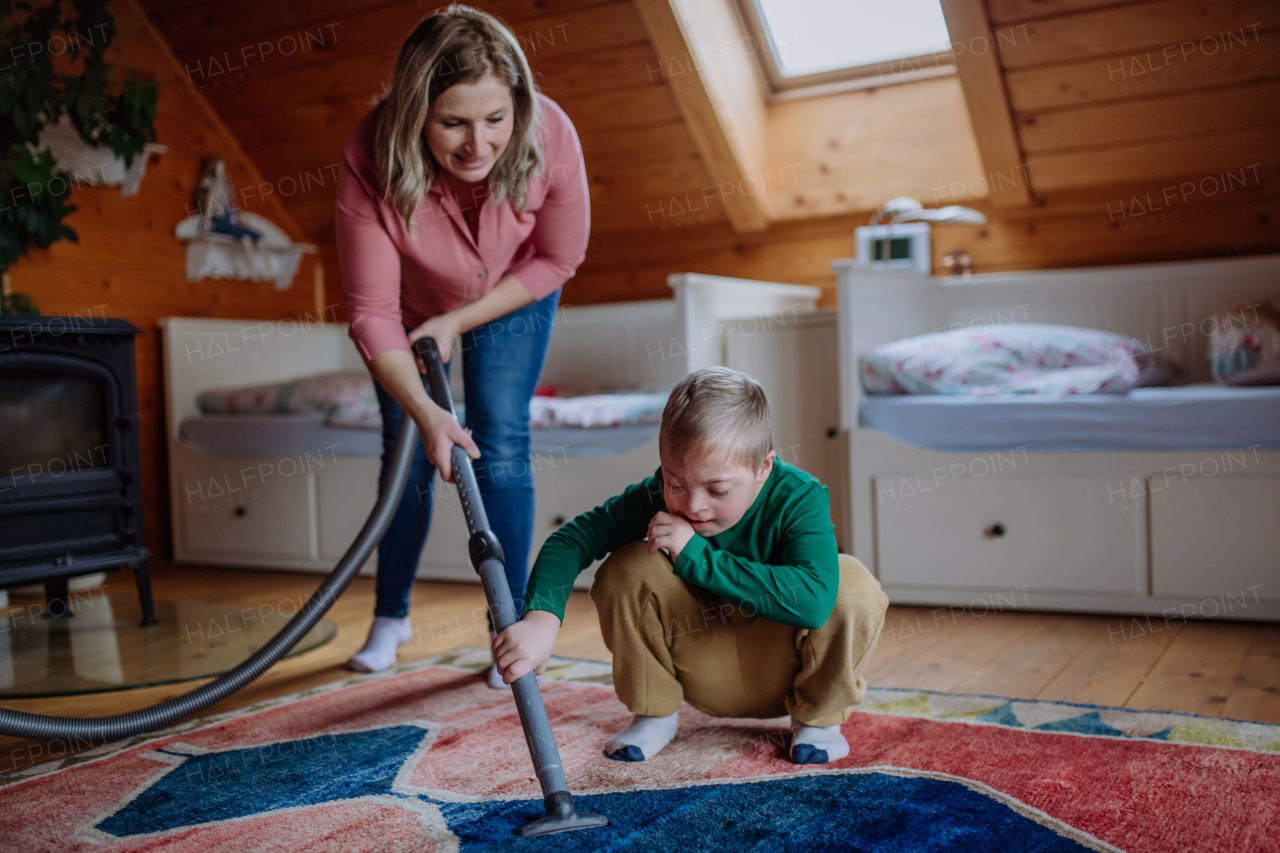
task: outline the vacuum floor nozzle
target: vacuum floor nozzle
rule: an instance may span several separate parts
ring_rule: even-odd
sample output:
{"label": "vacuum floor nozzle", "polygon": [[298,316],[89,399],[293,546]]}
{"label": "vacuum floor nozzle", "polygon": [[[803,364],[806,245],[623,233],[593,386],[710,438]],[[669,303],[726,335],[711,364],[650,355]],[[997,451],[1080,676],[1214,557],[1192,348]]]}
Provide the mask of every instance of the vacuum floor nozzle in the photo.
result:
{"label": "vacuum floor nozzle", "polygon": [[605,826],[609,824],[608,819],[601,815],[588,812],[578,812],[575,808],[572,795],[566,791],[555,791],[544,798],[544,805],[547,813],[545,817],[537,819],[514,830],[514,834],[521,837],[530,837],[589,828]]}

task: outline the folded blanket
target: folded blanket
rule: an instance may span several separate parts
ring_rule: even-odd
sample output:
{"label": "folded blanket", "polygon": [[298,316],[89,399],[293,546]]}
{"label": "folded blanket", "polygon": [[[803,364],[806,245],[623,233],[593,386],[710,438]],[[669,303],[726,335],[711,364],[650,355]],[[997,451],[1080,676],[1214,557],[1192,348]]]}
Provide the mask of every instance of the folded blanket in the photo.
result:
{"label": "folded blanket", "polygon": [[1123,393],[1141,384],[1156,384],[1141,344],[1125,336],[1092,329],[1040,324],[1009,324],[976,329],[958,329],[918,336],[888,344],[860,357],[860,373],[864,389],[871,394],[933,394],[956,395],[1032,394],[1051,395]]}

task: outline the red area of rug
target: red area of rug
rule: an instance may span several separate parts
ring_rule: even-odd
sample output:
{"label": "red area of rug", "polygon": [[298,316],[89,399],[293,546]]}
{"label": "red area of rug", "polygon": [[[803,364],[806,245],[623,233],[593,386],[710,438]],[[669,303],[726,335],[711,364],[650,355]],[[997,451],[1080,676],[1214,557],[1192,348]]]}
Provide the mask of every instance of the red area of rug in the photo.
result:
{"label": "red area of rug", "polygon": [[[602,753],[603,740],[631,719],[610,686],[547,680],[542,686],[571,790],[581,794],[680,787],[699,782],[749,780],[782,774],[830,772],[853,768],[903,768],[974,780],[1116,847],[1134,852],[1280,850],[1280,755],[1248,750],[1056,733],[886,714],[855,713],[843,729],[853,748],[847,758],[829,765],[798,767],[787,760],[782,738],[786,721],[711,719],[685,705],[678,738],[657,757],[639,764],[609,761]],[[510,693],[490,691],[474,673],[434,666],[313,696],[167,736],[0,788],[0,837],[6,850],[219,850],[272,849],[270,838],[292,850],[286,839],[300,831],[296,813],[267,814],[131,839],[92,839],[84,834],[171,767],[143,754],[162,749],[227,750],[418,722],[430,733],[429,746],[407,760],[396,782],[396,793],[454,802],[493,799],[533,799],[539,796]],[[310,805],[305,835],[345,841],[334,849],[358,849],[361,832],[386,844],[385,849],[425,849],[432,837],[432,821],[387,797]]]}

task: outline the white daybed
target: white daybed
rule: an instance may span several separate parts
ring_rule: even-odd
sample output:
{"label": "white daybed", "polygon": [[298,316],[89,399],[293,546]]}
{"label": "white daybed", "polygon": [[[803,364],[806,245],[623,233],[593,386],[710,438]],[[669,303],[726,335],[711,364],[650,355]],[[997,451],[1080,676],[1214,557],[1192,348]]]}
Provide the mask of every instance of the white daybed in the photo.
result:
{"label": "white daybed", "polygon": [[[185,563],[306,571],[330,571],[361,526],[374,501],[379,468],[380,433],[325,427],[319,415],[199,416],[194,403],[201,390],[280,382],[324,372],[364,369],[344,325],[287,321],[273,322],[168,318],[163,320],[170,497],[175,561]],[[735,331],[726,319],[750,315],[797,317],[814,310],[818,289],[690,274],[671,276],[673,299],[567,307],[559,312],[541,384],[567,388],[632,387],[673,384],[692,369],[724,362],[725,338]],[[656,426],[612,430],[535,430],[532,466],[537,496],[534,553],[559,525],[652,473],[658,465]],[[476,581],[466,553],[467,531],[452,487],[436,479],[436,512],[417,576],[439,580]],[[578,586],[589,586],[593,572],[584,572]],[[374,571],[376,555],[362,571]]]}
{"label": "white daybed", "polygon": [[1066,610],[1248,619],[1280,619],[1280,388],[1149,388],[1130,395],[1053,400],[865,396],[858,380],[858,356],[890,342],[955,326],[1031,322],[1091,327],[1129,335],[1175,357],[1195,384],[1209,382],[1206,348],[1214,317],[1224,308],[1280,297],[1280,256],[942,278],[866,268],[851,260],[834,262],[839,280],[840,423],[847,436],[852,551],[874,572],[893,601],[905,604]]}

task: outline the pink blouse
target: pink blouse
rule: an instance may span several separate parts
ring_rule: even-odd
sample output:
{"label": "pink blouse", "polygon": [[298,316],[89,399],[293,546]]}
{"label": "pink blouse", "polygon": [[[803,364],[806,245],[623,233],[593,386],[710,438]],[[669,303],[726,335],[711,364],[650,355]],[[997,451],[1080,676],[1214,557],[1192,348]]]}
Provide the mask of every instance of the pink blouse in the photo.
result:
{"label": "pink blouse", "polygon": [[570,119],[551,99],[538,94],[544,164],[541,173],[530,183],[527,208],[521,213],[507,199],[495,209],[487,195],[480,210],[478,238],[473,237],[454,194],[437,178],[412,217],[415,223],[412,236],[397,211],[382,198],[373,157],[373,112],[359,123],[344,147],[337,186],[336,243],[350,319],[349,333],[367,363],[386,350],[411,350],[403,326],[412,326],[485,295],[507,274],[514,275],[536,300],[547,296],[571,277],[584,258],[590,223],[588,189],[580,143]]}

